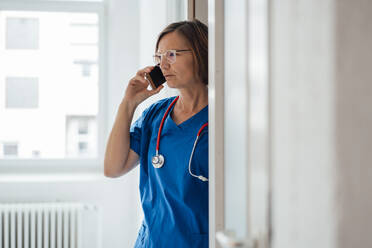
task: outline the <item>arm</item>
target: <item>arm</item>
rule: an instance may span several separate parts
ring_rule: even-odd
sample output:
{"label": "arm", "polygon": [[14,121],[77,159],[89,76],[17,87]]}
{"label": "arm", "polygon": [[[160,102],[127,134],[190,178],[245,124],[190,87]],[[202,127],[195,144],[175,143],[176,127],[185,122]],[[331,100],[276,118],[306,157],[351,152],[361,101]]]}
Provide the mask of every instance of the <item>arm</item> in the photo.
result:
{"label": "arm", "polygon": [[130,149],[130,133],[129,131],[133,116],[136,106],[134,106],[125,101],[120,104],[116,119],[109,137],[106,148],[104,164],[104,172],[105,176],[110,177],[118,177],[127,173],[137,165],[139,161],[139,157],[137,153]]}
{"label": "arm", "polygon": [[145,69],[138,71],[136,76],[131,79],[126,90],[124,98],[120,104],[116,118],[106,146],[106,149],[104,161],[104,174],[108,177],[118,177],[124,175],[136,166],[139,161],[139,155],[130,149],[130,125],[132,121],[134,112],[138,105],[147,98],[159,92],[163,88],[162,86],[154,90],[147,91],[148,83],[144,78],[144,74],[150,72],[153,67],[146,67]]}

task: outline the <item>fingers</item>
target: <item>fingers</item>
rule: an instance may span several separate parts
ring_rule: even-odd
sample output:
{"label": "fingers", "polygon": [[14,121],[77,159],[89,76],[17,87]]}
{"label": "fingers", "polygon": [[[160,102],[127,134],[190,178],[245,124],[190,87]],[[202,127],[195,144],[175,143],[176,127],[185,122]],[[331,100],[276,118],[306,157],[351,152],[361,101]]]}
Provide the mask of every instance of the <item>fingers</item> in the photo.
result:
{"label": "fingers", "polygon": [[147,88],[146,87],[148,86],[149,82],[145,78],[138,75],[135,76],[135,77],[130,80],[130,84],[133,86],[139,86]]}
{"label": "fingers", "polygon": [[154,66],[150,66],[146,67],[138,71],[136,75],[142,77],[144,77],[145,73],[150,73],[151,71],[152,69],[153,71]]}
{"label": "fingers", "polygon": [[163,85],[160,85],[158,88],[148,91],[149,95],[151,96],[160,92],[164,87]]}
{"label": "fingers", "polygon": [[136,76],[131,79],[132,84],[134,85],[139,83],[142,85],[140,86],[147,87],[149,85],[149,81],[146,79],[145,74],[147,74],[151,72],[152,69],[153,71],[154,66],[149,66],[137,71]]}
{"label": "fingers", "polygon": [[152,69],[153,70],[154,66],[149,66],[147,67],[142,69],[138,71],[134,77],[129,81],[129,82],[128,88],[129,87],[128,95],[132,97],[137,97],[137,96],[143,100],[140,96],[141,95],[146,98],[151,96],[160,92],[164,87],[163,85],[162,85],[157,88],[158,89],[148,90],[149,83],[150,84],[149,80],[145,78],[145,73],[150,73]]}

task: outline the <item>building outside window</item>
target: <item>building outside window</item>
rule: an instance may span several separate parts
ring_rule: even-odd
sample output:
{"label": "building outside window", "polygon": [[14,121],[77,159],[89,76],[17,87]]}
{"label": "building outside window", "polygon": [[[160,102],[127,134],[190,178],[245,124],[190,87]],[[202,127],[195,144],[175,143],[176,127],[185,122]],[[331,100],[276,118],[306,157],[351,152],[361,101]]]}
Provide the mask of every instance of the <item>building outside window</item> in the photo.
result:
{"label": "building outside window", "polygon": [[2,153],[3,157],[17,157],[18,155],[18,144],[15,142],[4,142],[2,145]]}
{"label": "building outside window", "polygon": [[6,45],[6,49],[39,49],[39,18],[20,17],[14,16],[14,17],[10,16],[5,18],[5,23],[6,31],[5,29]]}
{"label": "building outside window", "polygon": [[39,102],[39,95],[38,78],[24,77],[6,77],[5,82],[5,109],[27,109],[38,108]]}
{"label": "building outside window", "polygon": [[93,156],[96,152],[97,146],[96,141],[97,125],[96,116],[66,116],[66,157],[89,157]]}
{"label": "building outside window", "polygon": [[[100,103],[99,86],[101,69],[99,60],[100,48],[100,23],[102,16],[99,1],[94,1],[94,9],[88,1],[81,4],[78,10],[72,5],[63,11],[46,10],[45,6],[39,11],[35,11],[35,4],[30,1],[21,9],[2,9],[0,4],[0,139],[1,148],[0,158],[41,159],[90,158],[98,159],[98,135],[100,129],[98,115]],[[32,5],[32,10],[27,10],[27,4]]]}

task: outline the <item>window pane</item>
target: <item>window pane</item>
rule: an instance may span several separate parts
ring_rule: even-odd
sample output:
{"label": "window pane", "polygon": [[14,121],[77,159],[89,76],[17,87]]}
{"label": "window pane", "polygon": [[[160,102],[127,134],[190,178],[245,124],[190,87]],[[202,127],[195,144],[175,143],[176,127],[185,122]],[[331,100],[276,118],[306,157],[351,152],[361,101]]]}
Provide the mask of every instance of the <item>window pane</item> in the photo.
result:
{"label": "window pane", "polygon": [[66,116],[66,157],[90,156],[88,155],[96,153],[95,148],[96,150],[96,135],[97,131],[96,118],[95,116]]}
{"label": "window pane", "polygon": [[39,23],[37,18],[26,18],[10,17],[6,17],[6,49],[38,49],[39,45],[39,36],[38,32],[39,28]]}
{"label": "window pane", "polygon": [[96,118],[98,111],[98,81],[99,77],[98,58],[98,15],[94,13],[73,13],[22,11],[0,11],[0,142],[2,149],[0,157],[35,158],[97,158],[97,122]]}
{"label": "window pane", "polygon": [[6,108],[38,108],[38,78],[32,78],[10,77],[6,77],[6,89],[5,93],[6,97]]}
{"label": "window pane", "polygon": [[17,157],[18,153],[18,144],[14,143],[4,143],[3,146],[3,153],[2,153],[4,157]]}

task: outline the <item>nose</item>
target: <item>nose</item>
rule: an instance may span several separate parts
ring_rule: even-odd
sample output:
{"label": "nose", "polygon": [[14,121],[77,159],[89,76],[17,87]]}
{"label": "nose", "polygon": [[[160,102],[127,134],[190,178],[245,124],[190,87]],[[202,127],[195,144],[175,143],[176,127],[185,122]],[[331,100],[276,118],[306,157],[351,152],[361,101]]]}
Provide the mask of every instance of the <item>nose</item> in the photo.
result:
{"label": "nose", "polygon": [[168,61],[167,62],[167,58],[163,55],[161,56],[160,67],[162,69],[168,69],[170,65]]}

